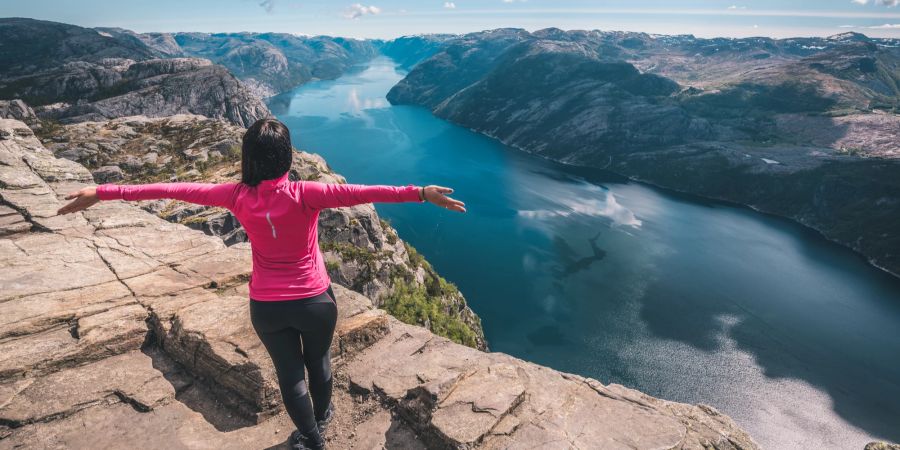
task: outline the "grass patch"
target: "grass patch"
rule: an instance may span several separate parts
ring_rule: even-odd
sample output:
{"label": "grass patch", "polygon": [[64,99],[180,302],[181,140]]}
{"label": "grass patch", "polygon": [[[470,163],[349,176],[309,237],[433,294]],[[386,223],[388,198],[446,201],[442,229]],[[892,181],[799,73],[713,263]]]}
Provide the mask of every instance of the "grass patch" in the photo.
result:
{"label": "grass patch", "polygon": [[340,262],[336,261],[326,261],[325,263],[327,271],[330,273],[333,273],[338,271],[340,267]]}
{"label": "grass patch", "polygon": [[[435,334],[446,337],[455,342],[475,348],[477,344],[475,333],[460,319],[449,314],[444,309],[438,298],[429,295],[428,289],[423,286],[416,286],[401,277],[394,277],[393,282],[393,293],[385,298],[382,307],[396,318],[408,324],[423,325],[429,328]],[[440,282],[453,286],[439,277]]]}

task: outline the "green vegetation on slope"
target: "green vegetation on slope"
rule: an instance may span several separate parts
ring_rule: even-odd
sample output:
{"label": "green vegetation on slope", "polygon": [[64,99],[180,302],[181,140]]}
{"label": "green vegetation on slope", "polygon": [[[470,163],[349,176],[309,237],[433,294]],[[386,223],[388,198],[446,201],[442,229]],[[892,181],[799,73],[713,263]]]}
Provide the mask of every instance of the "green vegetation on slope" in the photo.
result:
{"label": "green vegetation on slope", "polygon": [[424,285],[417,285],[412,282],[413,273],[402,269],[396,271],[392,279],[393,292],[384,299],[381,307],[398,319],[406,323],[426,326],[434,333],[449,338],[455,342],[475,348],[477,347],[477,337],[475,333],[460,316],[459,311],[454,311],[444,302],[445,298],[461,297],[457,287],[438,275],[426,260],[410,245],[404,242],[413,268],[422,267],[426,272]]}
{"label": "green vegetation on slope", "polygon": [[[448,338],[455,342],[471,347],[476,347],[476,337],[474,332],[458,318],[452,316],[443,310],[443,306],[435,297],[428,295],[426,287],[413,285],[400,277],[394,277],[393,282],[394,292],[385,299],[382,307],[396,318],[406,323],[418,325],[424,325],[434,333]],[[441,283],[452,285],[439,277]]]}

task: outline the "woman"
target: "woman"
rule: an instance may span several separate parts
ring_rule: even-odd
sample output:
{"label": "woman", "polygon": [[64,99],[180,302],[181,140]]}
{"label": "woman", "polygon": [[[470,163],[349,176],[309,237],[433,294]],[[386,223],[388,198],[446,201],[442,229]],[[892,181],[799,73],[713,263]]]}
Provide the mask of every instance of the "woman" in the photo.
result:
{"label": "woman", "polygon": [[[249,286],[251,323],[274,363],[285,408],[297,429],[291,436],[292,445],[299,449],[324,449],[324,430],[333,415],[331,400],[332,382],[329,350],[337,318],[337,308],[329,277],[317,240],[317,219],[321,209],[375,202],[430,202],[453,211],[465,212],[464,203],[444,195],[454,192],[450,188],[435,186],[403,186],[332,184],[309,181],[292,182],[288,178],[293,153],[289,130],[280,122],[272,118],[255,121],[242,138],[241,183],[206,184],[202,183],[164,183],[140,185],[104,185],[84,188],[67,196],[71,202],[60,209],[59,214],[73,213],[87,208],[101,200],[142,200],[168,198],[229,209],[243,226],[251,243],[253,265]],[[308,387],[304,373],[304,364],[309,376]]]}

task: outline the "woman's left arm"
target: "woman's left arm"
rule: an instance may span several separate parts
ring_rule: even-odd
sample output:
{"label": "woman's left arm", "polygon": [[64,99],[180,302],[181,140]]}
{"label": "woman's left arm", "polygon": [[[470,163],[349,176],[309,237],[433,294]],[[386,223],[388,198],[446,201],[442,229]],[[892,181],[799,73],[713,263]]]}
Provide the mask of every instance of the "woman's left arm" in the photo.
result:
{"label": "woman's left arm", "polygon": [[314,209],[320,209],[351,206],[359,204],[381,202],[423,202],[428,201],[454,211],[465,212],[465,208],[462,202],[446,196],[454,191],[450,188],[432,185],[423,187],[411,185],[404,186],[348,184],[325,183],[312,181],[300,181],[301,204]]}
{"label": "woman's left arm", "polygon": [[69,194],[66,198],[70,203],[59,209],[58,214],[64,214],[76,212],[87,208],[101,200],[111,200],[118,199],[131,201],[170,198],[207,206],[218,206],[231,209],[234,205],[237,183],[216,184],[210,183],[182,183],[158,183],[138,185],[123,185],[107,184],[85,188]]}

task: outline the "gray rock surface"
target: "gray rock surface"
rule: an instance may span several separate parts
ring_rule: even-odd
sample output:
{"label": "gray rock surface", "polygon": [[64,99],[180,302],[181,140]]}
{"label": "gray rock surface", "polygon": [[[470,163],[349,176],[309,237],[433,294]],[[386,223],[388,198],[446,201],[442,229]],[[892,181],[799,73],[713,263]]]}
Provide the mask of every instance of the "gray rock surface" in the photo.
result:
{"label": "gray rock surface", "polygon": [[15,99],[13,100],[0,100],[0,118],[12,119],[19,120],[26,123],[31,129],[38,129],[41,127],[40,120],[34,112],[32,108],[28,106],[25,102],[20,99]]}
{"label": "gray rock surface", "polygon": [[94,179],[98,184],[113,183],[124,179],[125,175],[120,167],[113,165],[106,165],[108,166],[103,166],[91,172]]}
{"label": "gray rock surface", "polygon": [[[22,122],[0,119],[0,204],[22,216],[32,227],[0,237],[0,282],[4,287],[0,299],[0,448],[240,448],[283,447],[292,429],[281,410],[273,369],[248,320],[246,277],[250,267],[247,245],[225,246],[221,240],[159,218],[126,202],[104,202],[83,212],[60,217],[53,214],[65,193],[93,180],[87,169],[47,151]],[[665,402],[622,387],[558,372],[501,354],[481,352],[434,335],[424,328],[403,324],[375,308],[368,298],[335,284],[340,314],[334,346],[337,415],[328,437],[332,448],[608,448],[755,449],[754,441],[730,420],[710,407]]]}

